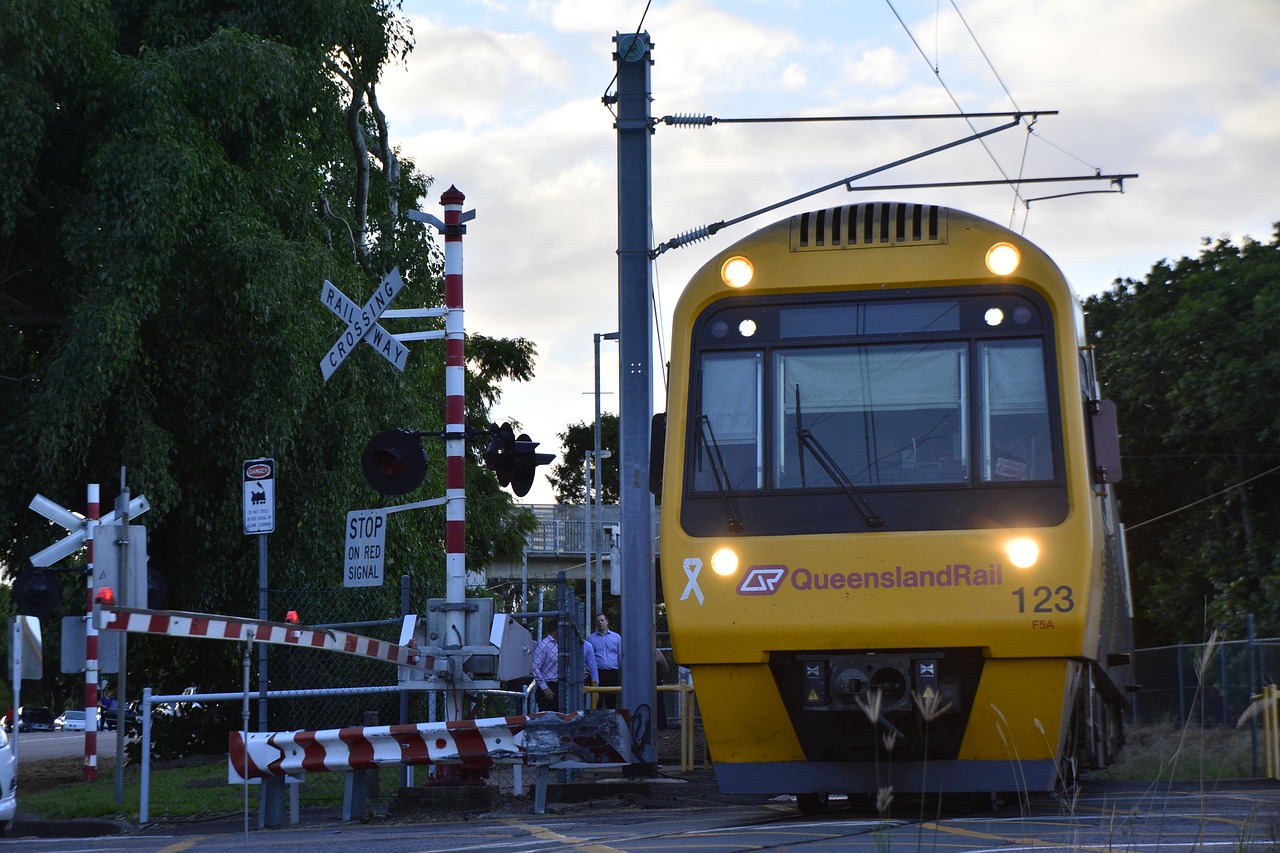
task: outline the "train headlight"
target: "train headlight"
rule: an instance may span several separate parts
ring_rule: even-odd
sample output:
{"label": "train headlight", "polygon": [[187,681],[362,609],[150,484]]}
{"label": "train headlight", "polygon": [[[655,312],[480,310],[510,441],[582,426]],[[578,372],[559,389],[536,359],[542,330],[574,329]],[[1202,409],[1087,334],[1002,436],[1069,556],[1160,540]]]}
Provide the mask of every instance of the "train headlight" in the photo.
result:
{"label": "train headlight", "polygon": [[1039,546],[1035,541],[1029,538],[1017,538],[1008,543],[1005,550],[1011,563],[1017,568],[1026,569],[1032,567],[1038,561],[1039,553]]}
{"label": "train headlight", "polygon": [[752,281],[754,274],[753,264],[743,256],[734,256],[725,261],[721,271],[722,279],[726,285],[735,288],[741,288],[747,286]]}
{"label": "train headlight", "polygon": [[1020,252],[1013,244],[1002,242],[991,246],[986,255],[986,265],[993,274],[1000,276],[1007,276],[1016,271],[1020,263]]}
{"label": "train headlight", "polygon": [[737,572],[739,564],[739,560],[738,556],[732,549],[726,548],[722,548],[713,553],[711,559],[711,568],[717,575],[724,576],[730,576]]}

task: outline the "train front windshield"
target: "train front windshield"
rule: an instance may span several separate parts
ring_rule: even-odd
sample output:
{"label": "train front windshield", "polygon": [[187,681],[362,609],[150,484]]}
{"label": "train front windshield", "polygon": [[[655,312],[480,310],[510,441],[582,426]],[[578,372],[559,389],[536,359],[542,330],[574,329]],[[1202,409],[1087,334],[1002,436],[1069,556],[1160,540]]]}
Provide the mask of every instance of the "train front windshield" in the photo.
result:
{"label": "train front windshield", "polygon": [[1052,382],[1052,343],[1046,307],[1035,295],[1013,287],[1005,292],[939,298],[936,290],[915,299],[824,296],[821,304],[766,300],[734,300],[712,306],[695,328],[686,498],[691,505],[730,498],[743,505],[744,522],[756,515],[756,532],[765,532],[769,516],[793,515],[816,495],[854,489],[891,510],[902,504],[900,492],[937,493],[923,510],[935,520],[899,517],[890,527],[927,528],[987,526],[979,518],[947,512],[937,496],[949,492],[955,502],[979,498],[987,506],[1003,505],[993,491],[1014,483],[1028,488],[1023,498],[1041,503],[1041,520],[1056,513],[1042,498],[1058,507],[1060,452]]}

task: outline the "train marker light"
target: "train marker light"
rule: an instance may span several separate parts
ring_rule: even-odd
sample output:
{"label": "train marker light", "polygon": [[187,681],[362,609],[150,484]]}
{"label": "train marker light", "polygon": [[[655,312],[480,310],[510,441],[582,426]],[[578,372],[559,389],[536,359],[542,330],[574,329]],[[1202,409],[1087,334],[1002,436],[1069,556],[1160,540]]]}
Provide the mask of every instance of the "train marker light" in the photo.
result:
{"label": "train marker light", "polygon": [[1039,548],[1036,542],[1028,538],[1020,538],[1010,541],[1006,547],[1006,552],[1012,564],[1017,568],[1026,569],[1031,567],[1037,562],[1039,554]]}
{"label": "train marker light", "polygon": [[734,256],[725,261],[721,270],[721,277],[725,284],[734,288],[741,288],[747,286],[753,280],[754,270],[752,263],[744,257]]}
{"label": "train marker light", "polygon": [[984,315],[984,320],[988,326],[996,327],[1002,324],[1004,320],[1004,312],[999,308],[991,308],[986,311]]}
{"label": "train marker light", "polygon": [[1020,263],[1020,252],[1015,246],[1009,243],[1001,242],[990,247],[986,254],[986,264],[988,269],[996,275],[1003,276],[1009,275],[1016,271]]}
{"label": "train marker light", "polygon": [[711,558],[711,568],[718,575],[726,577],[734,574],[738,570],[739,564],[738,555],[732,550],[728,548],[721,548],[714,553]]}

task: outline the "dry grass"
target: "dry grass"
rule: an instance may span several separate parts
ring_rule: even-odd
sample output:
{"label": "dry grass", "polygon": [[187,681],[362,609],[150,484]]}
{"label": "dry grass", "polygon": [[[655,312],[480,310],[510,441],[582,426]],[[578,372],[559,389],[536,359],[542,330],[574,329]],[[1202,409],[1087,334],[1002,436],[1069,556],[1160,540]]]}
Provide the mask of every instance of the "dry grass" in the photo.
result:
{"label": "dry grass", "polygon": [[1253,776],[1253,758],[1251,732],[1246,728],[1209,728],[1183,727],[1171,722],[1129,728],[1126,732],[1126,743],[1120,753],[1118,763],[1109,768],[1092,773],[1093,778],[1132,780],[1193,781],[1249,778]]}

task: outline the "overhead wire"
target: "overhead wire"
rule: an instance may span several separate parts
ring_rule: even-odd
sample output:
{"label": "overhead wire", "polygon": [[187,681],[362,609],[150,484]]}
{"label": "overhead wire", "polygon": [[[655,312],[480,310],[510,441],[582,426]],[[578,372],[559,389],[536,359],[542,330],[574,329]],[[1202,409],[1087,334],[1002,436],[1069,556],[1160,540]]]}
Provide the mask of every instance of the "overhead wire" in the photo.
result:
{"label": "overhead wire", "polygon": [[[617,81],[618,77],[618,73],[615,69],[614,75],[606,86],[603,94],[601,98],[602,103],[616,120],[617,116],[611,108],[610,90]],[[636,28],[632,36],[633,39],[638,37],[643,28],[644,22],[653,0],[646,0],[646,4]]]}
{"label": "overhead wire", "polygon": [[[956,108],[962,114],[966,113],[940,73],[940,63],[931,62],[929,58],[910,29],[896,9],[892,0],[884,0],[904,30],[924,61],[929,65],[939,83]],[[1021,200],[1021,194],[1017,187],[1002,166],[992,150],[984,140],[979,138],[979,142],[1005,181],[1014,186],[1015,200]],[[978,130],[967,117],[966,119],[971,131],[977,135]]]}
{"label": "overhead wire", "polygon": [[1280,470],[1280,466],[1276,466],[1268,470],[1173,510],[1132,525],[1126,525],[1126,531],[1130,532],[1157,521],[1179,513],[1246,485]]}
{"label": "overhead wire", "polygon": [[[659,362],[662,372],[664,389],[668,387],[669,379],[667,368],[662,323],[662,307],[656,259],[649,259],[654,275],[650,298],[654,316],[654,323],[659,355]],[[618,79],[617,69],[607,85],[601,100],[616,121],[618,115],[612,110],[610,91]],[[647,0],[638,23],[631,38],[637,38],[643,29],[644,22],[650,9],[652,0]],[[654,239],[654,230],[652,218],[650,218],[648,239],[651,246]]]}
{"label": "overhead wire", "polygon": [[[1034,117],[1027,127],[1027,138],[1024,143],[1023,159],[1019,173],[1020,180],[1025,172],[1030,139],[1033,135],[1042,142],[1100,175],[1102,171],[1101,167],[1087,161],[1048,139],[1035,128],[1036,121]],[[956,0],[950,0],[951,5],[992,74],[1015,109],[1019,109],[1016,100],[958,6]],[[1102,190],[1056,194],[1031,198],[1015,198],[1013,205],[1015,210],[1011,211],[1010,226],[1011,228],[1018,199],[1023,202],[1024,216],[1020,233],[1025,233],[1031,202],[1078,195],[1114,192],[1116,190]],[[1123,182],[1118,182],[1119,191],[1123,193]]]}
{"label": "overhead wire", "polygon": [[[669,390],[669,378],[668,363],[665,352],[665,345],[663,333],[663,319],[658,268],[655,258],[651,258],[650,263],[654,274],[651,300],[653,304],[656,341],[658,349],[658,362],[662,375],[664,393]],[[652,220],[650,218],[648,239],[649,245],[653,245],[655,238]]]}

